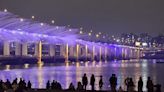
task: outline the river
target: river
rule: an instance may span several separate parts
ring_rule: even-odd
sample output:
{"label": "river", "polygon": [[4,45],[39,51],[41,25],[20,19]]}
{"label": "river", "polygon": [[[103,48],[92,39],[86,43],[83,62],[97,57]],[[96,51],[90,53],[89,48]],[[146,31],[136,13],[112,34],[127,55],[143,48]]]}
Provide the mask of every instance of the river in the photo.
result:
{"label": "river", "polygon": [[[157,60],[153,59],[149,60],[143,59],[134,59],[130,60],[122,60],[118,61],[102,62],[81,62],[75,63],[77,62],[62,64],[52,64],[46,65],[40,68],[35,66],[29,65],[22,66],[21,69],[18,65],[11,69],[12,68],[8,66],[5,68],[1,68],[0,73],[0,78],[4,81],[6,81],[6,79],[12,80],[16,78],[22,78],[26,81],[30,80],[32,83],[32,87],[35,88],[45,88],[47,80],[51,80],[49,81],[55,80],[61,83],[62,87],[64,88],[68,88],[69,84],[72,82],[75,86],[76,87],[78,81],[81,81],[83,74],[86,73],[88,77],[89,80],[92,73],[93,74],[95,75],[96,79],[95,85],[96,89],[99,89],[98,84],[99,79],[100,77],[98,76],[102,75],[103,77],[104,84],[103,89],[106,90],[110,89],[109,82],[109,77],[114,73],[115,73],[118,79],[118,84],[117,89],[121,85],[123,89],[125,89],[124,80],[127,77],[132,77],[137,89],[137,80],[138,82],[140,76],[142,76],[144,84],[144,86],[143,90],[146,90],[146,85],[147,77],[150,76],[155,84],[159,83],[162,84],[162,90],[164,90],[164,63],[158,63],[156,62],[158,61],[162,61],[164,62],[164,60]],[[91,89],[90,88],[89,84],[87,89]]]}

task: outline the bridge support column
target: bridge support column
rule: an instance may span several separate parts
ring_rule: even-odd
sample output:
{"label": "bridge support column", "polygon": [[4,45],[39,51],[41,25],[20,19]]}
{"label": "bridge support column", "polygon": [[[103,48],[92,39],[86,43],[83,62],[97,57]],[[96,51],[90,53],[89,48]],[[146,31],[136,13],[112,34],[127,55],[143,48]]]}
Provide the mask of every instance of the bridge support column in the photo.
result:
{"label": "bridge support column", "polygon": [[80,48],[79,50],[80,47],[79,44],[76,44],[76,61],[78,61],[79,57]]}
{"label": "bridge support column", "polygon": [[27,47],[28,43],[23,43],[22,46],[22,54],[23,56],[27,56],[28,52]]}
{"label": "bridge support column", "polygon": [[53,44],[50,44],[49,53],[50,56],[55,56],[55,49]]}
{"label": "bridge support column", "polygon": [[87,59],[88,55],[88,45],[85,45],[85,56]]}
{"label": "bridge support column", "polygon": [[93,46],[92,49],[92,59],[94,62],[95,56],[95,46]]}
{"label": "bridge support column", "polygon": [[69,47],[67,42],[65,49],[66,50],[65,57],[67,63],[69,59],[69,57],[68,52],[69,54]]}
{"label": "bridge support column", "polygon": [[4,41],[3,50],[3,55],[8,56],[10,55],[10,42],[6,41]]}
{"label": "bridge support column", "polygon": [[102,61],[102,47],[100,45],[99,50],[99,60]]}
{"label": "bridge support column", "polygon": [[114,59],[117,59],[117,47],[114,47]]}
{"label": "bridge support column", "polygon": [[21,54],[21,44],[18,42],[16,42],[15,45],[16,45],[15,50],[15,54],[16,56],[20,56]]}

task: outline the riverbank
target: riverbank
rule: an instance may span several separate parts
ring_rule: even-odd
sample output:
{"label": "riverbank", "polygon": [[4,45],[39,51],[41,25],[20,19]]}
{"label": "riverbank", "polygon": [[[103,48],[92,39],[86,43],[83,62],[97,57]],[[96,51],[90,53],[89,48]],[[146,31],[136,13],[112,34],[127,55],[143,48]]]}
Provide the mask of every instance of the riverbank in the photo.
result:
{"label": "riverbank", "polygon": [[[113,92],[109,90],[100,90],[102,91],[98,90],[92,91],[93,90],[88,90],[84,91],[86,90],[81,91],[75,90],[76,91],[68,90],[54,90],[40,89],[31,89],[23,91],[26,92]],[[126,91],[121,91],[124,92],[128,92]],[[135,92],[137,92],[136,90]]]}

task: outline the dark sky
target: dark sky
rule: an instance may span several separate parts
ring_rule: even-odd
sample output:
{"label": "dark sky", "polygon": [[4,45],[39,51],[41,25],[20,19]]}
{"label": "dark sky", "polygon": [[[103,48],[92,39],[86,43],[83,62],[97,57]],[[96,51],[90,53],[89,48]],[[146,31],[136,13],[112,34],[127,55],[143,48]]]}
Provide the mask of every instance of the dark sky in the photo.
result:
{"label": "dark sky", "polygon": [[45,22],[50,22],[52,18],[53,19],[54,19],[56,24],[59,25],[72,25],[70,26],[79,28],[82,27],[87,31],[91,30],[91,28],[94,32],[98,32],[100,31],[104,33],[108,33],[112,35],[114,34],[114,35],[128,32],[128,33],[132,32],[133,33],[139,33],[146,32],[151,34],[152,35],[157,35],[161,33],[164,33],[164,0],[0,0],[0,8],[2,11],[5,7],[6,8],[11,12],[26,18],[31,18],[32,15],[35,15],[37,20]]}

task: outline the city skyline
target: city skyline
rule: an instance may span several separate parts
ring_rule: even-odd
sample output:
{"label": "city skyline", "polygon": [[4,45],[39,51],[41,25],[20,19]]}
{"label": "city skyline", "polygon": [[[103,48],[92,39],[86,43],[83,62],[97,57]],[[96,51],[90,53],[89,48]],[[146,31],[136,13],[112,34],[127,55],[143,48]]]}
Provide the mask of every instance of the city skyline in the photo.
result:
{"label": "city skyline", "polygon": [[17,0],[12,1],[8,0],[1,0],[0,3],[0,9],[2,10],[6,8],[9,11],[22,17],[27,18],[31,18],[31,16],[35,16],[35,20],[43,22],[51,23],[51,20],[54,20],[56,26],[57,25],[69,25],[74,28],[78,28],[83,27],[83,28],[85,32],[89,32],[91,30],[96,33],[97,32],[108,33],[111,35],[119,35],[122,33],[148,33],[153,36],[155,36],[163,33],[164,27],[161,26],[164,24],[163,20],[164,16],[163,18],[164,13],[162,10],[164,6],[162,6],[163,1],[142,1],[142,3],[139,1],[130,1],[132,0],[124,1],[117,1],[113,0],[107,1],[101,1],[101,2],[97,0],[83,1],[82,0],[78,1],[73,0],[69,1],[57,0],[52,1],[48,0],[44,1],[45,0],[39,0],[38,4],[38,0],[34,1],[30,0],[27,1]]}

